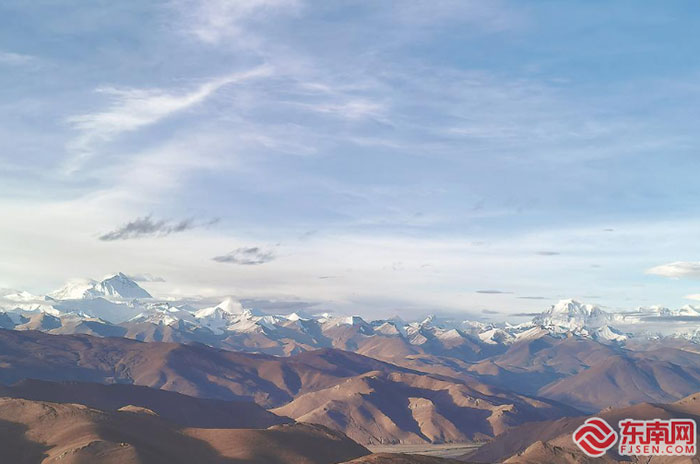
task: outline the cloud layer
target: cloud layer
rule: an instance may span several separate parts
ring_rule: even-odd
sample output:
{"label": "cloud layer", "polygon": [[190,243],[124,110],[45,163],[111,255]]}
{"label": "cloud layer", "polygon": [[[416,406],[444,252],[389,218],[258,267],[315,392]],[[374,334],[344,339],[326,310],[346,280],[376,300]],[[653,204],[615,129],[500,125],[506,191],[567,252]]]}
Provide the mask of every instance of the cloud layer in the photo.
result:
{"label": "cloud layer", "polygon": [[98,240],[105,241],[109,241],[126,240],[153,237],[164,237],[174,233],[177,233],[192,229],[198,226],[193,219],[186,219],[175,222],[167,220],[154,220],[150,215],[145,217],[137,218],[114,230],[106,233],[100,236]]}
{"label": "cloud layer", "polygon": [[214,257],[213,260],[220,263],[228,263],[242,265],[258,265],[267,263],[276,258],[273,252],[264,250],[258,247],[242,247],[224,255]]}
{"label": "cloud layer", "polygon": [[647,274],[656,275],[671,278],[681,278],[685,277],[694,278],[700,278],[700,262],[679,261],[653,267],[646,271]]}
{"label": "cloud layer", "polygon": [[167,281],[161,276],[156,276],[148,273],[142,274],[129,274],[128,277],[132,280],[136,282],[142,282],[163,283]]}

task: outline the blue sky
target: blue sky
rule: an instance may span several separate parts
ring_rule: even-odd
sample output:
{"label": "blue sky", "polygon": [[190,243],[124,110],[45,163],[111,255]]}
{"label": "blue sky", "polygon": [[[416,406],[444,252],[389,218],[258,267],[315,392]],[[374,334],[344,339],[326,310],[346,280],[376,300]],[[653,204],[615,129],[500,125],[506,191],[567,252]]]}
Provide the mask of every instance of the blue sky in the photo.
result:
{"label": "blue sky", "polygon": [[203,295],[313,302],[324,308],[366,314],[479,313],[484,310],[512,313],[542,309],[560,298],[573,297],[617,309],[655,304],[682,306],[700,295],[700,195],[697,123],[700,113],[699,4],[695,2],[412,1],[198,0],[95,2],[9,1],[0,4],[0,286],[47,292],[69,277],[98,276],[116,271],[159,278],[143,285],[159,296]]}

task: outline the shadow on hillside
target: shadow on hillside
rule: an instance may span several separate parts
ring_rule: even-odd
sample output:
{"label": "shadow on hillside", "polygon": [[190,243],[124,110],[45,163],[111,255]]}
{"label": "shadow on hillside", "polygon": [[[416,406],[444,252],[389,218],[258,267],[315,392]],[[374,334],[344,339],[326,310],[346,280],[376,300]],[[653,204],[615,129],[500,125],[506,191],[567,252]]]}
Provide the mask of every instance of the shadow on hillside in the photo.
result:
{"label": "shadow on hillside", "polygon": [[50,448],[42,444],[29,440],[26,436],[27,426],[21,424],[8,421],[0,420],[0,461],[3,462],[19,464],[34,464],[39,463],[48,456],[45,452]]}
{"label": "shadow on hillside", "polygon": [[177,428],[156,417],[145,417],[122,413],[112,416],[110,422],[100,424],[97,430],[98,435],[105,440],[126,447],[131,447],[138,457],[135,462],[147,464],[188,464],[192,463],[207,464],[245,464],[244,461],[223,456],[207,442],[186,435]]}

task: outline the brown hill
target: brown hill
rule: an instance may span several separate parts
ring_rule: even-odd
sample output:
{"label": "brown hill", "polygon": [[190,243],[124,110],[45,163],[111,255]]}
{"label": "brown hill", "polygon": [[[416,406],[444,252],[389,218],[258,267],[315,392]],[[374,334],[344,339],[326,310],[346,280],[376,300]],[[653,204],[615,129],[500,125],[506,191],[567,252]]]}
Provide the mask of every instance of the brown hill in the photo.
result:
{"label": "brown hill", "polygon": [[386,351],[382,349],[371,355],[376,358],[412,370],[457,379],[462,381],[484,383],[479,381],[481,376],[468,371],[474,364],[456,358],[424,354],[409,355],[403,356],[395,356],[390,351]]}
{"label": "brown hill", "polygon": [[205,428],[265,428],[275,425],[293,422],[289,419],[278,416],[251,402],[214,400],[197,398],[173,392],[126,384],[102,385],[104,384],[76,382],[51,382],[36,380],[24,380],[10,387],[0,387],[0,396],[61,403],[75,403],[106,411],[123,410],[126,406],[132,410],[140,409],[150,411],[162,418],[182,426]]}
{"label": "brown hill", "polygon": [[556,338],[546,335],[538,338],[525,340],[514,344],[503,354],[486,359],[470,367],[469,372],[476,375],[484,382],[505,387],[526,394],[537,394],[538,390],[551,383],[578,373],[612,356],[618,355],[625,350],[618,347],[603,344],[594,340],[575,337]]}
{"label": "brown hill", "polygon": [[[700,371],[693,366],[686,368],[672,362],[642,358],[638,359],[626,356],[612,356],[573,376],[561,380],[542,388],[538,393],[542,396],[564,402],[586,411],[596,411],[606,407],[621,407],[643,402],[672,402],[700,390]],[[700,359],[698,355],[693,354],[694,357]]]}
{"label": "brown hill", "polygon": [[302,395],[286,405],[272,411],[305,422],[321,424],[343,432],[358,442],[368,444],[391,443],[422,443],[465,442],[490,438],[514,426],[531,421],[577,414],[575,410],[547,400],[539,400],[506,392],[480,384],[468,384],[452,379],[406,372],[387,372],[373,371],[346,380],[331,387]]}
{"label": "brown hill", "polygon": [[217,399],[254,401],[264,407],[273,407],[287,403],[297,395],[334,385],[343,379],[371,371],[407,371],[402,368],[360,355],[333,349],[318,350],[286,358],[264,355],[232,352],[201,345],[182,345],[171,343],[145,343],[123,338],[100,338],[87,335],[50,335],[43,332],[0,330],[0,383],[8,385],[27,378],[55,381],[65,380],[104,383],[127,383],[183,393],[192,396]]}
{"label": "brown hill", "polygon": [[571,336],[559,338],[547,335],[513,344],[504,354],[489,358],[467,367],[468,372],[483,382],[508,388],[520,393],[553,399],[591,413],[606,407],[622,407],[642,402],[672,402],[700,389],[700,355],[673,343],[668,346],[653,342],[639,348],[648,351],[632,351],[619,346],[604,344],[594,340]]}
{"label": "brown hill", "polygon": [[[543,462],[554,463],[586,462],[586,456],[576,447],[570,436],[588,417],[582,416],[549,421],[536,422],[511,429],[463,458],[471,462],[488,462],[529,463]],[[620,420],[631,417],[639,420],[681,418],[692,418],[700,421],[700,392],[671,404],[654,404],[642,403],[630,407],[606,410],[595,415],[603,418],[611,424],[617,424]],[[606,456],[607,461],[600,457],[596,462],[617,462],[619,458],[613,451],[614,447]],[[659,463],[666,461],[657,457],[652,462]]]}
{"label": "brown hill", "polygon": [[[223,456],[231,460],[225,462],[245,464],[278,464],[291,463],[296,464],[329,463],[342,462],[368,454],[370,452],[341,433],[316,425],[302,424],[275,426],[265,430],[203,429],[188,429],[184,432],[189,436],[205,441]],[[198,460],[190,462],[203,462]]]}
{"label": "brown hill", "polygon": [[103,464],[168,464],[172,463],[235,464],[327,464],[345,461],[368,454],[367,450],[338,433],[320,427],[300,424],[277,426],[265,430],[180,428],[150,414],[127,412],[105,412],[79,405],[32,401],[20,399],[0,398],[0,440],[3,462],[26,464],[58,462],[70,464],[80,464],[96,462]]}
{"label": "brown hill", "polygon": [[8,394],[42,400],[71,401],[105,409],[115,410],[128,405],[149,409],[164,417],[182,424],[210,427],[205,419],[221,421],[220,425],[240,426],[232,422],[240,403],[217,409],[216,403],[202,403],[189,399],[184,401],[180,412],[167,407],[176,397],[132,387],[138,385],[216,400],[254,401],[266,407],[288,405],[276,411],[280,414],[309,422],[322,424],[346,432],[364,443],[401,442],[456,442],[489,438],[523,422],[572,415],[579,412],[550,401],[538,400],[492,388],[477,382],[421,373],[353,353],[332,349],[304,352],[287,358],[225,351],[201,345],[181,345],[169,343],[145,343],[122,338],[99,338],[87,335],[51,335],[34,331],[0,331],[0,382],[7,384],[26,378],[36,378],[47,381],[74,381],[116,384],[107,391],[104,387],[82,384],[51,388],[39,382],[30,382]]}

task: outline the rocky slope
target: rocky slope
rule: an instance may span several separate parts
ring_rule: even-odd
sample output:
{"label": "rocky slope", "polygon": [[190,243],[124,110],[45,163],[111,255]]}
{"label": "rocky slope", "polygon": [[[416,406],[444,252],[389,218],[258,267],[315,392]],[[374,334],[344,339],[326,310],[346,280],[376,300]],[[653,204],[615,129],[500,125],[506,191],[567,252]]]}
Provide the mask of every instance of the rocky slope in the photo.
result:
{"label": "rocky slope", "polygon": [[136,408],[125,408],[121,411],[107,412],[73,404],[65,404],[0,397],[0,443],[3,461],[21,464],[53,463],[82,464],[88,462],[106,464],[166,464],[178,463],[227,464],[236,463],[265,464],[327,464],[345,461],[368,454],[367,450],[340,434],[321,427],[301,424],[276,426],[263,430],[182,428],[165,421],[150,411]]}
{"label": "rocky slope", "polygon": [[298,421],[322,424],[345,433],[358,442],[368,444],[395,443],[421,443],[468,442],[488,439],[512,427],[526,422],[578,414],[575,410],[556,403],[513,394],[476,383],[469,384],[446,378],[407,372],[385,372],[373,371],[346,380],[334,386],[302,395],[286,405],[272,411],[278,414],[291,417]]}

